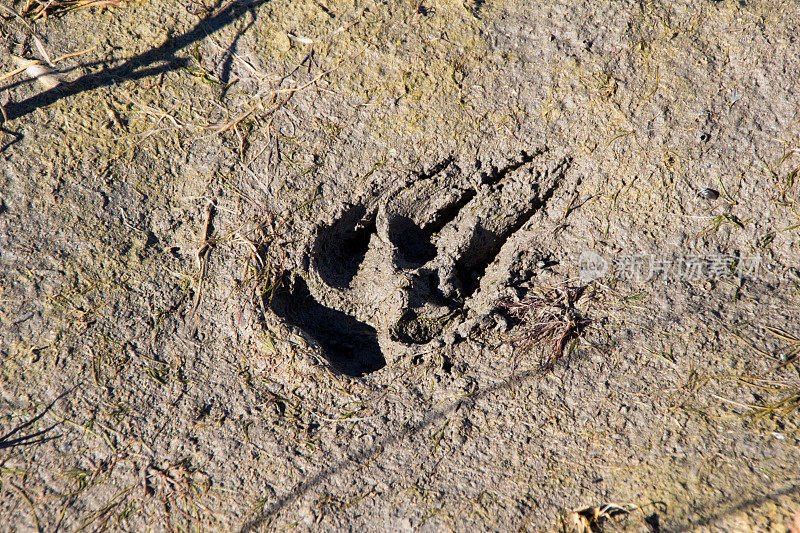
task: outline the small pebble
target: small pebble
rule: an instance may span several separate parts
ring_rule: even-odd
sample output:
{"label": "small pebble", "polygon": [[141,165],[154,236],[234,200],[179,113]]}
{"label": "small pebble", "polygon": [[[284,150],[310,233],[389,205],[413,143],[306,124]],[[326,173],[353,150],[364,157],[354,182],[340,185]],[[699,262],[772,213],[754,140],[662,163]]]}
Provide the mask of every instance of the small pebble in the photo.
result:
{"label": "small pebble", "polygon": [[463,338],[468,338],[480,325],[479,320],[475,318],[466,320],[456,328],[456,332]]}
{"label": "small pebble", "polygon": [[273,42],[276,48],[281,52],[288,52],[291,48],[291,42],[289,37],[286,33],[278,32],[273,39]]}
{"label": "small pebble", "polygon": [[513,356],[513,347],[509,344],[503,344],[498,347],[497,351],[501,358],[509,358]]}
{"label": "small pebble", "polygon": [[710,188],[706,188],[698,192],[698,195],[702,198],[706,200],[713,201],[719,198],[719,192]]}
{"label": "small pebble", "polygon": [[506,319],[499,313],[493,313],[492,316],[496,324],[495,329],[501,332],[505,332],[508,328],[508,324]]}
{"label": "small pebble", "polygon": [[452,346],[460,340],[460,336],[456,335],[456,333],[454,332],[447,332],[442,338],[442,339],[446,346]]}

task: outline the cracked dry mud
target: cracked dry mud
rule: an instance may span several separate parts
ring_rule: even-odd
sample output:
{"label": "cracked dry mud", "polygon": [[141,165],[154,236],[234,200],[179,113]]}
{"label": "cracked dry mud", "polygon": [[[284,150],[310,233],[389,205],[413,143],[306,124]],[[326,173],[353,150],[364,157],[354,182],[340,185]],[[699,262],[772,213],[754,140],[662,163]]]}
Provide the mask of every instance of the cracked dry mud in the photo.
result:
{"label": "cracked dry mud", "polygon": [[470,168],[460,168],[451,157],[420,176],[415,174],[386,191],[343,202],[335,212],[320,219],[302,252],[300,279],[295,281],[294,291],[273,304],[273,308],[290,323],[299,327],[321,346],[322,352],[336,368],[350,374],[360,375],[381,368],[387,360],[417,345],[425,345],[463,323],[468,317],[490,313],[505,287],[519,283],[507,269],[509,256],[519,250],[521,230],[565,183],[572,158],[544,148],[523,153],[500,168],[484,168],[479,160]]}

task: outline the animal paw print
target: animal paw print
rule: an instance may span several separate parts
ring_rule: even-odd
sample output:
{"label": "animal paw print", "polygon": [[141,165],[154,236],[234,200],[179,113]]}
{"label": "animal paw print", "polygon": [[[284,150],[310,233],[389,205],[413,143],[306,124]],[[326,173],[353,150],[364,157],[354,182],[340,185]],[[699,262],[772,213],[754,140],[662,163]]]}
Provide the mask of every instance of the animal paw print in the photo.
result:
{"label": "animal paw print", "polygon": [[525,154],[501,168],[482,170],[479,162],[467,172],[448,159],[424,176],[413,176],[392,190],[342,205],[335,215],[317,225],[306,246],[306,257],[291,299],[282,305],[279,314],[317,340],[335,367],[350,375],[363,375],[385,365],[385,354],[412,345],[426,344],[441,335],[444,328],[463,319],[482,282],[504,245],[548,202],[563,181],[572,161],[569,157],[554,158],[545,149]]}

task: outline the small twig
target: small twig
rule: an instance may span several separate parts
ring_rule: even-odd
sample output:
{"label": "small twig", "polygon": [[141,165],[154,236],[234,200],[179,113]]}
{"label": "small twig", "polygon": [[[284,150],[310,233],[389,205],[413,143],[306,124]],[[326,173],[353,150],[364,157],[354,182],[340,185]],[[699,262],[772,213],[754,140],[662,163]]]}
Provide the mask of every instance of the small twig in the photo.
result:
{"label": "small twig", "polygon": [[420,8],[422,5],[423,0],[418,0],[418,1],[412,11],[407,22],[410,22],[416,15],[420,14]]}
{"label": "small twig", "polygon": [[364,417],[351,417],[333,418],[329,418],[315,412],[311,411],[311,414],[319,419],[319,420],[330,423],[350,422],[354,422],[365,421],[375,419],[380,417],[383,415],[375,415]]}
{"label": "small twig", "polygon": [[9,72],[0,76],[0,83],[19,74],[25,71],[29,66],[41,63],[37,60],[30,60],[25,63]]}
{"label": "small twig", "polygon": [[[214,130],[218,133],[224,133],[234,128],[241,122],[246,119],[253,114],[260,105],[260,103],[254,105],[248,110],[242,113],[232,120],[225,124],[219,124],[210,127]],[[276,107],[273,111],[277,109]]]}
{"label": "small twig", "polygon": [[[215,202],[212,198],[208,203],[205,210],[205,217],[203,229],[200,236],[202,240],[196,254],[196,260],[198,265],[199,273],[197,288],[192,308],[187,319],[193,320],[199,307],[202,294],[202,288],[207,268],[208,260],[213,244],[210,240],[211,236],[211,222],[215,209]],[[191,327],[192,336],[196,333],[197,329],[196,322]]]}
{"label": "small twig", "polygon": [[341,67],[341,61],[337,66],[331,69],[322,72],[311,80],[304,84],[300,86],[295,88],[283,89],[279,89],[274,92],[278,93],[292,93],[301,91],[310,86],[316,83],[323,77],[337,70]]}
{"label": "small twig", "polygon": [[64,60],[80,56],[94,51],[98,48],[96,44],[95,46],[81,51],[62,55],[55,59],[52,63],[57,63]]}
{"label": "small twig", "polygon": [[740,407],[746,409],[758,409],[760,406],[753,405],[749,405],[745,404],[732,400],[719,396],[715,394],[711,394],[711,396],[721,401]]}
{"label": "small twig", "polygon": [[97,49],[97,46],[80,51],[62,55],[51,61],[39,39],[34,36],[35,41],[38,45],[37,47],[44,58],[44,62],[38,59],[27,59],[11,56],[12,61],[18,66],[11,71],[0,76],[0,82],[7,80],[27,71],[28,75],[33,79],[37,79],[48,89],[66,81],[61,79],[59,71],[50,69],[56,64],[64,60],[80,56],[92,52]]}
{"label": "small twig", "polygon": [[211,235],[210,236],[211,221],[215,208],[215,203],[213,199],[208,202],[205,211],[205,216],[203,230],[201,234],[202,239],[200,247],[197,252],[198,267],[202,267],[201,261],[206,259],[207,254],[211,247],[210,239]]}

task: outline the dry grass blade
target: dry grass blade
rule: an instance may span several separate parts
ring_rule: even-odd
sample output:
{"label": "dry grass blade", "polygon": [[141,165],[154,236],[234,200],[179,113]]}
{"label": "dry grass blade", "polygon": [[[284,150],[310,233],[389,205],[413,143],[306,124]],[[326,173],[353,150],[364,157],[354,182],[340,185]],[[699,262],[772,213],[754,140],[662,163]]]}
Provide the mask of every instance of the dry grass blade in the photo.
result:
{"label": "dry grass blade", "polygon": [[[788,387],[788,393],[782,398],[777,401],[762,407],[756,409],[749,414],[755,418],[760,418],[776,414],[786,416],[795,411],[800,410],[800,386]],[[776,352],[781,362],[777,366],[774,371],[797,362],[800,355],[800,339],[782,329],[770,326],[765,326],[765,328],[770,334],[779,339],[788,342],[788,345],[779,348]]]}
{"label": "dry grass blade", "polygon": [[755,418],[762,418],[776,413],[784,416],[788,415],[794,411],[800,409],[800,387],[793,390],[790,394],[778,401],[761,408],[755,410],[751,415]]}
{"label": "dry grass blade", "polygon": [[248,255],[248,259],[255,267],[257,272],[260,272],[264,266],[264,262],[259,252],[259,248],[254,241],[244,236],[241,232],[237,232],[234,236],[233,243],[244,247],[247,251]]}
{"label": "dry grass blade", "polygon": [[538,363],[541,371],[550,371],[559,359],[564,357],[566,351],[571,352],[579,336],[590,321],[582,315],[576,307],[577,302],[585,294],[585,287],[576,287],[558,284],[528,295],[518,302],[506,302],[502,304],[519,323],[506,338],[512,345],[523,353],[530,354],[538,351],[540,355]]}
{"label": "dry grass blade", "polygon": [[55,88],[64,83],[61,73],[53,68],[55,64],[66,59],[77,57],[95,51],[97,46],[81,51],[63,55],[51,61],[48,54],[39,40],[34,37],[35,42],[39,43],[40,53],[46,60],[28,59],[9,54],[12,62],[17,68],[0,76],[0,83],[19,74],[24,73],[30,78],[40,84],[44,90],[50,90]]}
{"label": "dry grass blade", "polygon": [[119,7],[131,3],[130,0],[30,0],[22,15],[33,20],[50,16],[57,16],[81,9],[96,8]]}
{"label": "dry grass blade", "polygon": [[789,343],[789,344],[778,351],[779,357],[781,360],[781,366],[785,366],[795,360],[800,354],[800,339],[781,329],[769,326],[766,326],[765,329],[774,336]]}
{"label": "dry grass blade", "polygon": [[201,301],[203,284],[205,279],[208,266],[208,259],[214,244],[211,239],[212,235],[211,223],[216,209],[216,202],[212,199],[207,204],[205,210],[205,214],[202,232],[199,234],[202,240],[199,244],[196,254],[196,260],[199,272],[196,291],[192,308],[188,316],[192,320],[191,331],[193,336],[197,330],[197,325],[195,320],[197,311]]}
{"label": "dry grass blade", "polygon": [[40,83],[44,90],[50,90],[59,86],[62,82],[58,74],[48,66],[40,61],[36,60],[28,60],[12,55],[11,59],[17,67],[14,71],[3,76],[2,79],[15,75],[21,72],[25,72],[30,78],[35,80]]}

